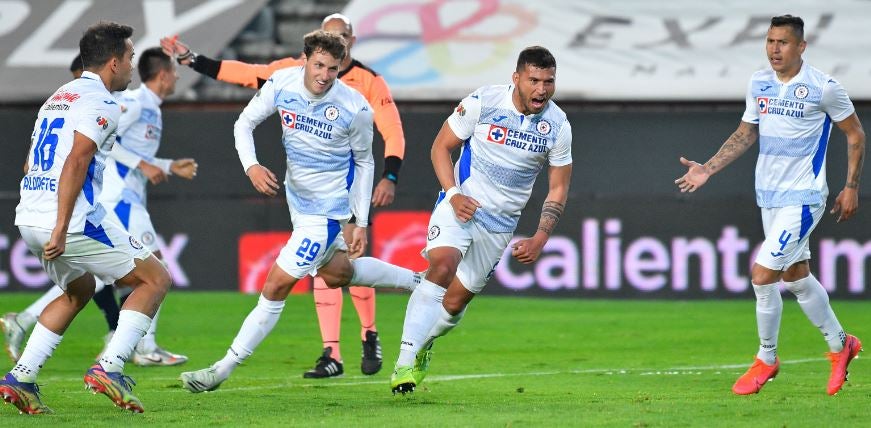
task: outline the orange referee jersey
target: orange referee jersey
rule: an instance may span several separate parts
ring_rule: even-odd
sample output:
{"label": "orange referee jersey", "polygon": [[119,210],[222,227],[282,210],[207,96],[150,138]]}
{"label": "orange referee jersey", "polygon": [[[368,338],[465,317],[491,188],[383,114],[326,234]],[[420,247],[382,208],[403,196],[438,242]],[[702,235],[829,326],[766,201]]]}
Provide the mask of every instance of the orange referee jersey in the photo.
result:
{"label": "orange referee jersey", "polygon": [[[367,100],[374,110],[374,122],[385,143],[385,158],[395,156],[401,160],[404,156],[405,146],[405,139],[399,114],[386,82],[384,78],[355,59],[352,59],[350,66],[339,73],[338,77],[346,84],[360,92]],[[262,86],[276,70],[294,66],[300,66],[304,64],[303,59],[285,58],[266,64],[251,64],[230,60],[222,60],[216,79],[256,89]]]}

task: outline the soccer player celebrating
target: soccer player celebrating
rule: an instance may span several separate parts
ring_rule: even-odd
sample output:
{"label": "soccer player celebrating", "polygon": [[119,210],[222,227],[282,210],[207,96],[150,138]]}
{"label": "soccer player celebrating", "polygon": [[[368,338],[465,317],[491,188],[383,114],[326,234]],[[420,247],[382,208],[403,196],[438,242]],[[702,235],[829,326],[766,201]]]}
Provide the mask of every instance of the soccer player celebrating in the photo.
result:
{"label": "soccer player celebrating", "polygon": [[[193,393],[214,390],[254,351],[278,321],[288,294],[297,281],[307,275],[321,275],[329,287],[343,287],[352,284],[374,287],[398,287],[412,290],[420,279],[416,273],[369,257],[359,257],[366,247],[368,210],[371,200],[374,164],[371,151],[372,137],[372,110],[362,95],[337,79],[340,65],[347,53],[345,41],[337,34],[319,30],[304,36],[306,65],[275,71],[242,112],[234,127],[236,146],[244,169],[256,190],[268,196],[276,195],[280,187],[275,174],[257,162],[252,129],[277,111],[282,125],[282,141],[287,154],[286,195],[294,231],[267,276],[258,304],[247,317],[224,358],[209,368],[181,374],[182,385]],[[347,245],[340,231],[352,214],[356,217],[357,225]]]}
{"label": "soccer player celebrating", "polygon": [[787,289],[794,294],[807,317],[821,331],[830,351],[831,371],[827,391],[831,396],[839,391],[846,379],[848,365],[861,349],[860,339],[845,333],[830,305],[826,290],[809,271],[809,236],[823,216],[828,192],[824,159],[833,121],[846,135],[848,148],[847,180],[830,213],[838,215],[838,222],[850,219],[858,209],[858,190],[864,156],[865,135],[852,103],[842,85],[831,77],[804,62],[802,56],[807,44],[804,38],[804,23],[800,17],[785,15],[773,17],[766,37],[766,54],[771,67],[752,74],[746,96],[746,109],[737,130],[728,138],[717,153],[703,164],[680,158],[689,171],[675,181],[682,192],[694,192],[748,149],[758,138],[760,147],[756,170],[756,201],[761,210],[765,239],[752,268],[751,279],[756,298],[756,316],[760,345],[754,364],[734,383],[733,392],[740,395],[758,393],[765,383],[778,375],[780,363],[776,352],[782,309],[782,300],[778,284],[782,279]]}
{"label": "soccer player celebrating", "polygon": [[[551,99],[555,90],[556,61],[548,50],[538,45],[523,50],[519,55],[511,84],[481,87],[464,99],[444,123],[432,146],[431,157],[436,175],[443,189],[439,196],[430,221],[425,252],[430,264],[426,276],[412,294],[408,302],[399,355],[390,381],[393,392],[413,392],[426,375],[432,354],[432,342],[457,325],[474,296],[482,290],[513,236],[521,211],[528,201],[538,172],[548,163],[549,190],[542,211],[538,228],[533,237],[516,241],[512,247],[512,255],[522,263],[532,263],[536,260],[563,213],[569,189],[572,166],[571,147],[571,128],[565,114]],[[452,165],[451,153],[460,147],[461,151],[457,164]]]}
{"label": "soccer player celebrating", "polygon": [[35,125],[28,162],[31,166],[21,183],[21,200],[16,209],[16,224],[31,252],[39,258],[50,278],[66,292],[50,303],[42,313],[17,364],[0,382],[0,396],[24,413],[43,413],[51,411],[41,400],[36,382],[38,373],[59,343],[73,319],[93,295],[96,277],[107,283],[117,282],[134,289],[120,313],[118,327],[102,358],[85,373],[84,380],[88,389],[105,394],[118,406],[136,412],[143,412],[142,404],[132,393],[132,380],[123,374],[124,365],[149,326],[153,317],[169,288],[171,280],[169,273],[151,252],[114,222],[106,219],[106,210],[98,201],[106,155],[114,143],[121,109],[109,91],[125,90],[131,79],[133,51],[132,27],[109,22],[102,22],[87,29],[79,43],[84,69],[82,77],[60,87],[41,107]]}
{"label": "soccer player celebrating", "polygon": [[[323,18],[321,29],[341,35],[348,45],[348,52],[340,65],[338,77],[344,83],[362,93],[374,111],[374,123],[381,134],[385,145],[384,171],[372,195],[372,205],[376,207],[386,206],[392,203],[405,147],[405,140],[399,114],[388,87],[383,77],[351,57],[351,50],[356,40],[351,22],[346,16],[336,13]],[[203,55],[193,53],[190,48],[175,37],[165,37],[160,41],[166,53],[176,55],[180,63],[192,67],[195,71],[219,80],[254,88],[260,88],[275,70],[304,64],[304,59],[284,58],[265,65],[244,63],[230,60],[218,61]],[[339,343],[343,297],[341,289],[328,287],[320,277],[315,277],[313,292],[323,345],[323,353],[316,363],[315,367],[304,373],[305,378],[324,378],[342,375],[344,371]],[[367,375],[376,374],[382,367],[381,347],[375,320],[375,290],[367,287],[350,287],[348,290],[360,320],[362,347],[361,372]],[[353,217],[342,230],[346,241],[350,241],[356,222]]]}

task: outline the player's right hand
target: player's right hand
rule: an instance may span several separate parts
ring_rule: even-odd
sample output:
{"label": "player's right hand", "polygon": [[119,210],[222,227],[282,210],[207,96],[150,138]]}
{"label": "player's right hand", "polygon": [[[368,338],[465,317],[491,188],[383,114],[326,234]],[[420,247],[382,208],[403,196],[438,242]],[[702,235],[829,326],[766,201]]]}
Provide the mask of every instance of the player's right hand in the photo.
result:
{"label": "player's right hand", "polygon": [[675,185],[676,183],[682,192],[693,192],[705,184],[710,177],[710,173],[705,166],[694,161],[691,161],[681,156],[680,161],[683,165],[688,167],[688,172],[683,176],[675,180]]}
{"label": "player's right hand", "polygon": [[473,216],[475,212],[481,205],[478,201],[473,198],[458,193],[458,194],[453,195],[449,201],[454,211],[456,217],[463,223],[468,222]]}
{"label": "player's right hand", "polygon": [[[179,56],[186,54],[190,51],[189,47],[185,44],[178,40],[178,35],[162,37],[159,42],[163,52],[174,59]],[[187,65],[190,63],[190,59],[180,60],[181,65]]]}
{"label": "player's right hand", "polygon": [[43,260],[54,260],[65,252],[66,230],[53,230],[49,241],[44,244],[43,249]]}
{"label": "player's right hand", "polygon": [[247,174],[256,190],[263,194],[270,196],[276,196],[279,188],[279,183],[274,173],[262,165],[256,164],[248,168]]}
{"label": "player's right hand", "polygon": [[190,158],[184,158],[182,159],[177,159],[172,161],[170,168],[173,174],[180,177],[190,180],[197,176],[198,165],[194,159]]}

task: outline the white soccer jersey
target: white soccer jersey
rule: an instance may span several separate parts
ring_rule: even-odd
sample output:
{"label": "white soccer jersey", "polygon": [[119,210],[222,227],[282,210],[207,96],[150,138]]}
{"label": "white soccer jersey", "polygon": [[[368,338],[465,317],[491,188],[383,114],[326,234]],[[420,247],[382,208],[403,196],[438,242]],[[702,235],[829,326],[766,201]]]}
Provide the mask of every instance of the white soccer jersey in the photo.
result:
{"label": "white soccer jersey", "polygon": [[68,233],[81,233],[99,240],[104,234],[100,225],[105,215],[105,209],[97,202],[101,191],[106,154],[115,142],[115,133],[121,111],[119,105],[106,88],[98,75],[85,71],[81,77],[60,87],[40,108],[32,136],[31,152],[28,157],[29,170],[21,182],[21,200],[16,209],[15,225],[37,227],[52,230],[56,225],[58,202],[57,194],[60,175],[64,164],[73,146],[74,132],[78,132],[96,143],[99,150],[91,162],[82,189],[77,198],[68,229]]}
{"label": "white soccer jersey", "polygon": [[373,132],[372,128],[373,118],[371,108],[361,94],[337,79],[329,90],[321,97],[313,97],[303,86],[303,67],[293,67],[275,71],[242,112],[234,127],[236,145],[244,171],[257,163],[252,132],[257,125],[274,113],[278,112],[282,127],[282,140],[287,158],[287,169],[285,183],[288,204],[299,213],[325,216],[332,219],[348,219],[353,212],[359,226],[366,227],[373,183],[374,163],[371,149]]}
{"label": "white soccer jersey", "polygon": [[[117,145],[141,159],[153,164],[159,147],[162,129],[162,115],[160,107],[162,100],[147,87],[143,85],[138,88],[120,93],[117,98],[124,110],[119,120]],[[115,210],[122,222],[128,217],[131,204],[146,205],[146,193],[148,178],[134,165],[127,165],[113,158],[114,154],[110,152],[104,182],[104,186],[100,201],[109,209]],[[114,147],[113,152],[117,151],[119,147]]]}
{"label": "white soccer jersey", "polygon": [[826,152],[833,121],[839,122],[851,115],[855,110],[844,88],[833,78],[804,62],[797,76],[787,83],[779,82],[773,69],[760,70],[753,74],[748,86],[745,112],[742,121],[759,125],[759,141],[760,149],[756,167],[755,180],[757,204],[763,208],[772,208],[799,205],[824,205],[828,194],[825,164]]}
{"label": "white soccer jersey", "polygon": [[542,112],[535,115],[523,115],[516,110],[512,100],[514,85],[494,85],[480,88],[464,99],[446,121],[457,137],[465,140],[459,159],[455,166],[455,180],[463,194],[475,199],[483,205],[475,211],[474,220],[491,232],[513,232],[517,225],[521,212],[530,197],[536,177],[547,162],[552,166],[564,166],[572,163],[571,150],[572,138],[570,125],[565,114],[552,100]]}

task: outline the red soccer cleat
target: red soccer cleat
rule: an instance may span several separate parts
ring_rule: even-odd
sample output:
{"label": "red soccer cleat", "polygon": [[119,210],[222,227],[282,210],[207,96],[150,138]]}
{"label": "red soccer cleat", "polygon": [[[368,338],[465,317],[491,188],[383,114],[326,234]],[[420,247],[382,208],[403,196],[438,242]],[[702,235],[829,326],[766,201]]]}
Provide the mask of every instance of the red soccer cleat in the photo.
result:
{"label": "red soccer cleat", "polygon": [[737,380],[732,389],[735,394],[744,395],[758,393],[765,384],[776,377],[779,371],[780,361],[776,359],[774,365],[770,366],[766,364],[757,357],[752,366]]}
{"label": "red soccer cleat", "polygon": [[827,391],[829,395],[835,395],[842,387],[847,378],[848,373],[847,368],[851,361],[855,358],[862,349],[861,343],[857,337],[851,335],[847,335],[843,350],[837,353],[831,352],[825,354],[831,362],[831,374],[828,383]]}

